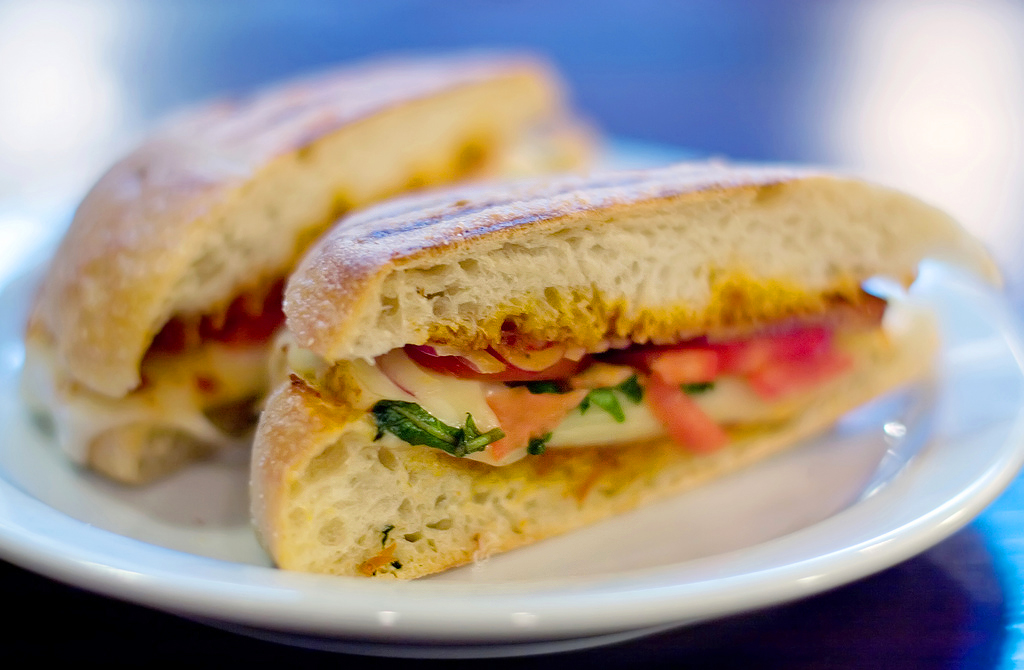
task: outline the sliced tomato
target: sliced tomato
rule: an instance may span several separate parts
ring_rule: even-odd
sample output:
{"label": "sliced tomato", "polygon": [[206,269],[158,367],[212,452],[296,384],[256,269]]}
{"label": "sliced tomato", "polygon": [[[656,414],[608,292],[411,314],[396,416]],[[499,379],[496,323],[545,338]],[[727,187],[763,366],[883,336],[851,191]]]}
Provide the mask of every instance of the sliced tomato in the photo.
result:
{"label": "sliced tomato", "polygon": [[280,280],[270,287],[262,298],[258,294],[240,296],[230,303],[223,314],[216,317],[204,316],[199,325],[200,337],[204,340],[210,340],[233,344],[265,342],[269,340],[284,323],[285,317],[282,308],[284,281]]}
{"label": "sliced tomato", "polygon": [[654,374],[648,381],[645,394],[653,414],[664,426],[669,435],[680,445],[694,452],[707,453],[722,448],[728,441],[728,436],[722,427],[715,423],[679,385],[667,383]]}
{"label": "sliced tomato", "polygon": [[[745,375],[776,359],[789,360],[802,359],[832,349],[832,332],[824,326],[800,326],[777,332],[762,334],[740,339],[709,343],[706,338],[698,338],[673,345],[640,345],[601,354],[599,359],[618,364],[627,365],[648,372],[652,371],[656,362],[679,356],[678,363],[692,370],[702,369],[696,364],[699,359],[710,370],[710,355],[706,353],[697,354],[692,352],[713,352],[717,357],[717,373]],[[675,367],[675,363],[664,362],[664,369]]]}
{"label": "sliced tomato", "polygon": [[832,334],[829,329],[817,326],[795,328],[775,333],[759,335],[742,340],[707,345],[719,354],[721,373],[747,375],[766,366],[780,361],[787,362],[815,358],[832,350]]}
{"label": "sliced tomato", "polygon": [[650,365],[651,371],[665,382],[675,384],[693,384],[713,381],[719,375],[719,356],[714,350],[707,348],[683,348],[662,353],[653,359]]}
{"label": "sliced tomato", "polygon": [[853,365],[853,358],[840,351],[830,350],[805,359],[785,360],[779,359],[759,369],[748,376],[747,380],[751,387],[758,395],[767,400],[775,400],[800,391],[807,391],[848,371]]}
{"label": "sliced tomato", "polygon": [[766,338],[754,338],[746,340],[709,345],[719,356],[719,369],[722,374],[746,375],[766,365],[773,358],[773,348],[771,342]]}
{"label": "sliced tomato", "polygon": [[459,356],[441,356],[430,354],[424,347],[406,346],[405,350],[408,356],[418,364],[431,370],[463,379],[498,382],[524,382],[568,378],[580,371],[588,362],[584,359],[579,361],[563,358],[553,365],[538,371],[526,370],[507,364],[503,371],[491,373],[480,372],[465,359]]}
{"label": "sliced tomato", "polygon": [[772,356],[774,360],[793,361],[811,359],[830,352],[833,347],[832,331],[827,328],[819,326],[797,328],[768,336],[766,336],[772,346]]}
{"label": "sliced tomato", "polygon": [[209,341],[241,345],[268,342],[286,321],[282,308],[282,300],[284,285],[283,279],[270,286],[264,294],[245,294],[238,296],[218,314],[187,318],[179,316],[171,318],[155,336],[150,345],[150,352],[180,353]]}
{"label": "sliced tomato", "polygon": [[570,411],[579,405],[588,392],[584,389],[561,394],[553,393],[533,394],[524,387],[513,387],[496,391],[487,395],[487,402],[495,414],[502,429],[505,433],[505,437],[489,445],[490,454],[499,462],[511,453],[525,446],[532,437],[540,437],[554,429]]}

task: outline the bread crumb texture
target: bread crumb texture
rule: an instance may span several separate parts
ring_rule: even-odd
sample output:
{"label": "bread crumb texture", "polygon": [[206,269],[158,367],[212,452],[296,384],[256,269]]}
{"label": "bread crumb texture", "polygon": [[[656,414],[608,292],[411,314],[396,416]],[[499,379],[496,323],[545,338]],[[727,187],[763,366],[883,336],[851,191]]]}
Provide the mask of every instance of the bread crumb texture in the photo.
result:
{"label": "bread crumb texture", "polygon": [[666,439],[602,448],[551,449],[508,466],[494,467],[472,460],[455,458],[435,449],[374,441],[377,429],[369,415],[336,396],[323,396],[296,377],[273,393],[260,424],[253,455],[253,516],[262,541],[281,568],[338,575],[409,579],[435,573],[575,529],[677,493],[775,453],[806,436],[825,430],[838,416],[884,391],[919,377],[928,369],[935,346],[930,324],[919,324],[892,340],[880,333],[864,351],[853,373],[828,384],[804,411],[786,420],[731,431],[733,443],[716,453],[695,455]]}
{"label": "bread crumb texture", "polygon": [[[360,422],[306,464],[290,483],[277,558],[280,567],[323,573],[402,578],[414,578],[477,560],[637,506],[655,492],[679,488],[681,478],[702,480],[713,468],[712,460],[690,458],[668,443],[655,443],[633,448],[583,449],[565,453],[550,452],[500,469],[421,447],[384,447],[372,442],[372,425]],[[667,467],[682,458],[692,463],[690,468]]]}
{"label": "bread crumb texture", "polygon": [[947,215],[903,194],[854,181],[766,169],[747,171],[701,164],[619,176],[612,185],[574,180],[528,182],[492,191],[462,191],[388,204],[341,222],[307,258],[291,282],[284,307],[298,342],[329,360],[375,356],[406,344],[434,344],[476,349],[502,342],[510,333],[531,343],[556,342],[592,348],[609,339],[660,343],[706,334],[734,335],[780,319],[819,314],[836,303],[861,301],[860,282],[879,273],[909,284],[923,256],[957,256],[966,264],[991,269],[988,257]]}

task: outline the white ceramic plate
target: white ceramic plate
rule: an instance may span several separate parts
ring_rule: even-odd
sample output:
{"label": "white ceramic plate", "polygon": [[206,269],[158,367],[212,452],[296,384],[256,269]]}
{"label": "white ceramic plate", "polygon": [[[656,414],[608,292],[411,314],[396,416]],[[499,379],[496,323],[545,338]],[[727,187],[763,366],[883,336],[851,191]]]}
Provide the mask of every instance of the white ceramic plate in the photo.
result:
{"label": "white ceramic plate", "polygon": [[141,490],[117,486],[70,466],[25,411],[17,396],[17,376],[23,353],[19,335],[33,281],[31,274],[9,284],[0,296],[0,552],[8,560],[72,584],[244,632],[310,646],[401,656],[486,656],[568,649],[615,641],[805,596],[862,577],[918,553],[953,533],[980,512],[1011,480],[1024,460],[1024,387],[1020,340],[1001,298],[946,269],[926,266],[915,292],[938,312],[945,340],[938,381],[888,397],[848,416],[832,433],[776,458],[674,500],[472,566],[413,583],[385,583],[274,571],[254,540],[247,521],[245,458],[238,453]]}

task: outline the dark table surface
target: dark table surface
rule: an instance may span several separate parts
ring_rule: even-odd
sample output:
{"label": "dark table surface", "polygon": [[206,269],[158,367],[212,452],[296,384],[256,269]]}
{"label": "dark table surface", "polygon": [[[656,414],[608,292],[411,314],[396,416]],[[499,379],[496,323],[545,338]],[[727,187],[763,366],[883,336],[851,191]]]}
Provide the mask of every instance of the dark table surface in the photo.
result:
{"label": "dark table surface", "polygon": [[[948,209],[989,245],[1007,274],[1009,299],[1018,308],[1024,306],[1024,245],[1024,3],[990,0],[968,2],[848,1],[565,2],[489,1],[262,2],[183,0],[165,2],[0,0],[0,243],[26,236],[16,226],[56,225],[97,174],[157,118],[178,106],[227,90],[239,90],[325,65],[392,50],[447,50],[466,47],[525,47],[544,53],[562,69],[578,107],[610,135],[746,159],[810,162],[852,169],[913,192]],[[1020,655],[1024,572],[1024,480],[1019,480],[971,525],[919,556],[862,581],[802,601],[596,650],[530,658],[485,661],[495,667],[587,663],[603,666],[824,667],[1012,667]],[[255,662],[377,666],[380,660],[299,649],[255,639],[79,590],[0,561],[0,595],[15,623],[3,626],[4,656],[62,660]]]}

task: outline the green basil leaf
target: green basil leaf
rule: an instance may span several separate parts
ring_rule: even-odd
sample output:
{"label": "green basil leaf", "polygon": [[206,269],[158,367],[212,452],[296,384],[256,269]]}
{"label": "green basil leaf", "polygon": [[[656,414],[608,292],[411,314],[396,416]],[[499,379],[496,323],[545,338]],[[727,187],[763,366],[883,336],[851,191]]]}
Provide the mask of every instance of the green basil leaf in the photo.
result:
{"label": "green basil leaf", "polygon": [[633,375],[628,379],[617,386],[615,388],[624,394],[630,400],[635,404],[641,404],[644,393],[644,389],[639,383],[637,375]]}
{"label": "green basil leaf", "polygon": [[551,439],[552,434],[550,432],[538,438],[531,438],[528,443],[527,452],[530,455],[541,455],[546,452],[547,445],[547,441]]}
{"label": "green basil leaf", "polygon": [[698,395],[709,391],[714,388],[714,382],[698,382],[700,383],[681,384],[681,388],[684,393],[691,395]]}
{"label": "green basil leaf", "polygon": [[464,438],[468,440],[472,440],[480,436],[480,433],[471,416],[468,412],[466,418],[465,425],[463,429]]}
{"label": "green basil leaf", "polygon": [[415,403],[395,400],[383,400],[376,403],[371,410],[376,420],[378,427],[377,440],[385,431],[393,434],[409,444],[427,446],[440,449],[454,456],[460,457],[483,450],[487,445],[504,437],[504,433],[499,427],[481,434],[471,415],[467,414],[464,427],[457,428],[444,423]]}
{"label": "green basil leaf", "polygon": [[464,440],[455,450],[459,453],[448,452],[454,455],[461,456],[483,450],[489,444],[503,438],[506,434],[499,428],[495,428],[485,433],[479,434],[473,438]]}
{"label": "green basil leaf", "polygon": [[427,412],[418,404],[404,401],[382,400],[375,404],[371,410],[376,419],[379,431],[390,432],[409,444],[429,446],[450,452],[461,438],[461,431],[446,424]]}
{"label": "green basil leaf", "polygon": [[531,394],[562,394],[566,392],[564,385],[554,380],[541,380],[525,383],[524,385]]}
{"label": "green basil leaf", "polygon": [[613,417],[617,423],[623,423],[625,420],[625,415],[620,403],[612,388],[598,388],[590,391],[579,406],[581,413],[585,413],[591,405],[595,405],[605,411]]}

